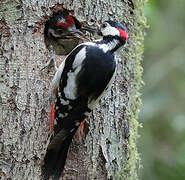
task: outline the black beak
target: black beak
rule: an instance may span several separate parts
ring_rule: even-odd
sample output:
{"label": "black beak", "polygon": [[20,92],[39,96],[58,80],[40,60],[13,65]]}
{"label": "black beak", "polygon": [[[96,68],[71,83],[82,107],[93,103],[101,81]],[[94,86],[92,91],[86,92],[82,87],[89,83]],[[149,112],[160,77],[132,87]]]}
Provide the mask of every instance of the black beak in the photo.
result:
{"label": "black beak", "polygon": [[83,36],[83,32],[82,32],[78,29],[69,29],[70,34],[67,36],[72,36],[79,39],[85,39],[84,34]]}
{"label": "black beak", "polygon": [[97,27],[92,25],[93,26],[87,25],[83,27],[81,27],[81,30],[87,31],[91,33],[95,33],[99,30],[98,29]]}
{"label": "black beak", "polygon": [[84,26],[79,29],[81,30],[77,29],[73,29],[69,30],[72,35],[77,38],[84,40],[90,40],[84,35],[86,34],[82,32],[85,31],[86,31],[90,33],[94,33],[93,34],[98,32],[98,28],[94,26],[92,26],[86,25],[88,26]]}
{"label": "black beak", "polygon": [[85,31],[90,32],[88,33],[93,33],[93,34],[98,32],[98,28],[96,26],[92,26],[86,25],[88,26],[84,26],[79,29],[73,28],[68,29],[68,31],[69,31],[71,36],[84,40],[89,40],[86,36],[84,32]]}

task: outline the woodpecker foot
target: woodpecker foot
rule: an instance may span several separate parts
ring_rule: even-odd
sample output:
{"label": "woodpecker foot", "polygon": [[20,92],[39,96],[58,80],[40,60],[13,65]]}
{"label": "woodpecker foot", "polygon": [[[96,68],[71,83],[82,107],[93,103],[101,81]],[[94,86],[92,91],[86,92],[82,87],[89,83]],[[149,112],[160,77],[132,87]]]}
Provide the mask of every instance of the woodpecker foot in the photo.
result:
{"label": "woodpecker foot", "polygon": [[55,113],[55,104],[52,104],[51,108],[50,117],[50,135],[51,135],[54,129],[54,125]]}
{"label": "woodpecker foot", "polygon": [[54,67],[55,71],[59,70],[58,69],[56,63],[56,55],[54,50],[52,46],[52,44],[49,48],[50,56],[51,58],[49,60],[44,66],[41,70],[46,69],[44,68]]}
{"label": "woodpecker foot", "polygon": [[53,66],[56,72],[58,69],[56,63],[56,59],[52,57],[50,59],[44,66],[41,70],[41,71],[45,69],[45,68],[49,68]]}

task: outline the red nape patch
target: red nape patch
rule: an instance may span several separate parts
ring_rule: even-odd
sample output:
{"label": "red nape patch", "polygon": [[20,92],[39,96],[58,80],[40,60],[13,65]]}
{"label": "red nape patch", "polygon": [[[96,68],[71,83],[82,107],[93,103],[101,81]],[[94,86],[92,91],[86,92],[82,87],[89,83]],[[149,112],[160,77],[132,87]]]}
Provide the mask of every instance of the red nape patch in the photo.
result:
{"label": "red nape patch", "polygon": [[74,21],[72,16],[68,15],[66,16],[66,20],[67,22],[66,23],[58,22],[57,21],[56,25],[61,27],[65,29],[66,29],[70,26],[74,24]]}
{"label": "red nape patch", "polygon": [[125,40],[129,39],[128,38],[128,34],[126,33],[127,32],[119,28],[117,28],[120,33],[120,37],[121,37]]}
{"label": "red nape patch", "polygon": [[50,136],[52,134],[54,127],[55,111],[55,104],[52,104],[51,108],[50,117]]}
{"label": "red nape patch", "polygon": [[67,17],[66,18],[70,25],[74,24],[74,20],[72,16],[71,15],[67,15]]}
{"label": "red nape patch", "polygon": [[64,29],[66,29],[72,24],[66,23],[57,22],[56,25],[57,26],[59,26],[63,28]]}

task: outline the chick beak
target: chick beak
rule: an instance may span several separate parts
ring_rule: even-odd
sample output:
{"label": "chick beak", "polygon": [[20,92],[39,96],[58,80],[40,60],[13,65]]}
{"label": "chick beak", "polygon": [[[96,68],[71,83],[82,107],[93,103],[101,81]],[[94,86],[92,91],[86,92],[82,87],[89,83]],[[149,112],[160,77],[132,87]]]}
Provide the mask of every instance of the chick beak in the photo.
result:
{"label": "chick beak", "polygon": [[78,29],[70,29],[69,31],[72,37],[74,37],[80,39],[84,39],[85,37],[83,33]]}
{"label": "chick beak", "polygon": [[87,31],[91,33],[94,33],[98,31],[98,28],[95,26],[91,25],[88,25],[81,27],[81,30]]}
{"label": "chick beak", "polygon": [[71,36],[72,36],[79,39],[85,40],[89,40],[86,36],[84,32],[84,31],[88,31],[90,33],[94,33],[98,31],[97,27],[93,26],[84,26],[79,29],[81,30],[74,28],[73,26],[69,28],[68,31],[70,32]]}

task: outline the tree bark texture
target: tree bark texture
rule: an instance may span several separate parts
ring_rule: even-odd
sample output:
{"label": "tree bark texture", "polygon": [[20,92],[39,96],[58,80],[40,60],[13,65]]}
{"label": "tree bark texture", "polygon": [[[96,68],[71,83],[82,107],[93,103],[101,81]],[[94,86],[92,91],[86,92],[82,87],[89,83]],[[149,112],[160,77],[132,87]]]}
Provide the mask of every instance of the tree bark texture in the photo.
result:
{"label": "tree bark texture", "polygon": [[119,22],[123,23],[129,30],[129,38],[126,47],[121,50],[117,53],[118,63],[118,70],[113,85],[103,98],[88,120],[89,125],[87,134],[83,141],[74,139],[70,149],[62,179],[82,180],[131,179],[137,179],[137,171],[139,162],[139,158],[136,146],[138,122],[137,121],[140,103],[140,95],[139,90],[142,84],[141,76],[142,72],[141,62],[143,49],[143,30],[145,26],[145,20],[143,13],[144,0],[108,0],[106,1],[98,0],[16,0],[1,0],[0,3],[0,175],[0,179],[25,180],[37,180],[41,179],[41,166],[44,155],[46,151],[49,134],[49,127],[50,95],[49,88],[54,72],[53,70],[40,70],[49,58],[49,53],[45,46],[43,38],[43,29],[46,18],[52,14],[53,7],[62,6],[69,10],[73,10],[76,17],[80,21],[90,22],[92,19],[101,24],[104,20],[115,19]]}

